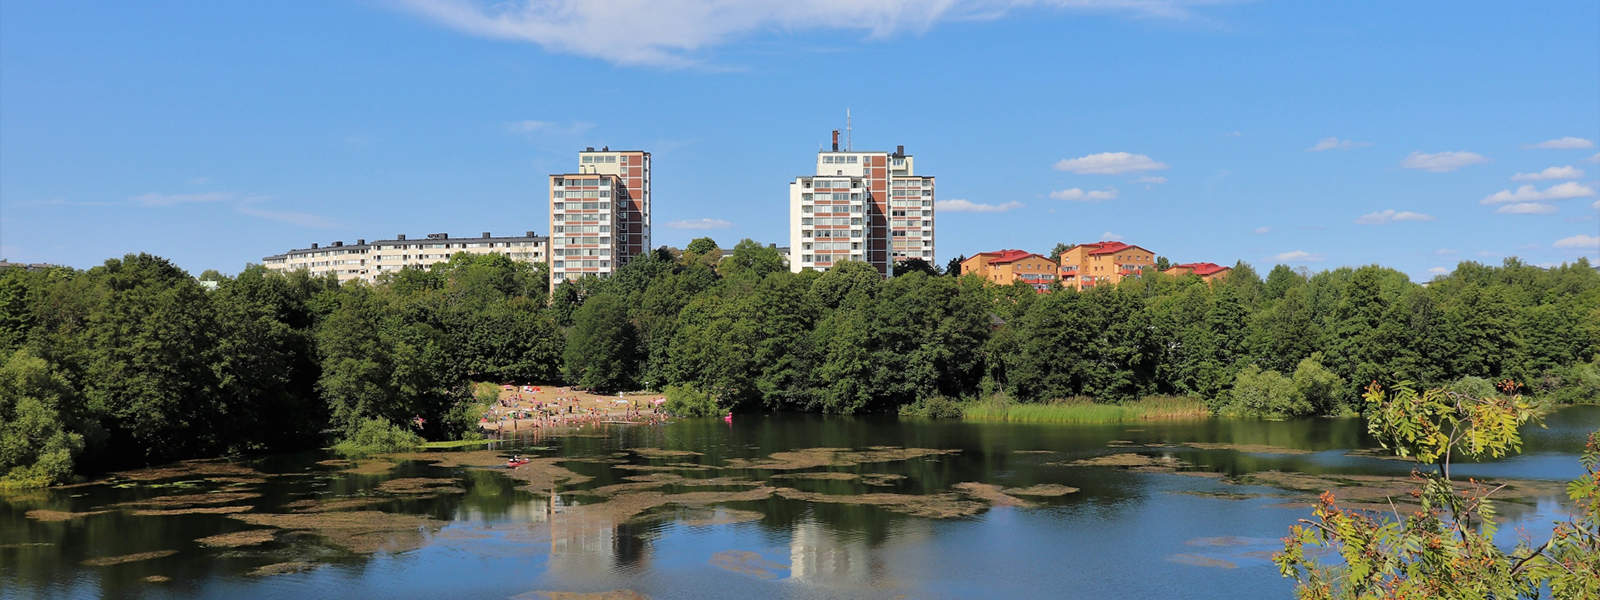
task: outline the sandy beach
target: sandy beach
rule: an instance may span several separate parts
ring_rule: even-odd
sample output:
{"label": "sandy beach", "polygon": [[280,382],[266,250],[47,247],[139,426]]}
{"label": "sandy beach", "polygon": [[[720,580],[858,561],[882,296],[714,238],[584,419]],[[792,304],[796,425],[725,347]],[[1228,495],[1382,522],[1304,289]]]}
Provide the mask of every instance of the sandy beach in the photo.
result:
{"label": "sandy beach", "polygon": [[667,416],[659,411],[661,405],[655,401],[664,397],[659,394],[647,392],[630,392],[619,395],[601,395],[566,387],[544,386],[516,386],[500,385],[496,403],[479,423],[480,428],[489,433],[512,433],[559,430],[618,423],[650,424],[664,422]]}

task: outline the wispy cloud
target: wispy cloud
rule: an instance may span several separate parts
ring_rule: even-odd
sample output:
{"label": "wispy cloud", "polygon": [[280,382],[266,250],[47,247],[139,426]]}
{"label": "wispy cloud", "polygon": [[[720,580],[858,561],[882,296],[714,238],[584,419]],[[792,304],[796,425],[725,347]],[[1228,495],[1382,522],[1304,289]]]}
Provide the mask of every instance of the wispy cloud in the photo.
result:
{"label": "wispy cloud", "polygon": [[1266,226],[1262,226],[1256,228],[1253,230],[1255,234],[1265,234],[1271,232],[1271,227]]}
{"label": "wispy cloud", "polygon": [[1567,179],[1575,179],[1583,176],[1583,170],[1570,166],[1552,166],[1538,172],[1528,173],[1516,173],[1510,178],[1514,181],[1533,181]]}
{"label": "wispy cloud", "polygon": [[1592,148],[1596,145],[1590,140],[1577,137],[1568,136],[1559,138],[1547,140],[1525,146],[1525,148],[1534,149],[1583,149]]}
{"label": "wispy cloud", "polygon": [[180,194],[147,193],[136,196],[130,199],[131,203],[135,205],[157,207],[196,203],[212,203],[233,200],[235,196],[231,193],[217,192],[210,192],[206,193]]}
{"label": "wispy cloud", "polygon": [[1466,151],[1445,151],[1447,152],[1431,153],[1413,152],[1401,162],[1401,166],[1411,169],[1418,169],[1433,172],[1448,172],[1464,167],[1488,162],[1487,158],[1477,153]]}
{"label": "wispy cloud", "polygon": [[1558,210],[1554,205],[1536,202],[1517,202],[1499,207],[1495,212],[1501,214],[1538,215],[1550,214],[1554,213]]}
{"label": "wispy cloud", "polygon": [[764,32],[855,31],[869,38],[884,39],[904,32],[921,33],[944,21],[1003,18],[1018,8],[1049,8],[1072,12],[1120,15],[1137,18],[1185,20],[1195,17],[1194,8],[1217,0],[883,0],[868,2],[836,0],[749,0],[738,2],[695,0],[662,0],[625,2],[581,0],[398,0],[394,5],[429,22],[473,36],[535,44],[547,51],[595,58],[618,64],[675,68],[703,65],[705,54],[713,48]]}
{"label": "wispy cloud", "polygon": [[734,226],[732,222],[726,220],[711,218],[702,218],[698,219],[678,220],[667,223],[667,227],[674,229],[685,230],[703,230],[724,229]]}
{"label": "wispy cloud", "polygon": [[512,122],[507,124],[507,130],[514,133],[523,134],[552,134],[577,135],[586,132],[594,127],[593,123],[578,121],[558,122],[535,120],[522,120]]}
{"label": "wispy cloud", "polygon": [[1441,275],[1449,273],[1450,269],[1440,266],[1436,266],[1428,269],[1429,274]]}
{"label": "wispy cloud", "polygon": [[1124,239],[1124,236],[1110,231],[1104,231],[1099,238],[1100,240],[1113,241],[1119,241]]}
{"label": "wispy cloud", "polygon": [[1319,262],[1325,258],[1320,254],[1312,253],[1302,250],[1294,250],[1274,255],[1273,259],[1281,262],[1292,263]]}
{"label": "wispy cloud", "polygon": [[1168,180],[1165,176],[1158,176],[1148,175],[1146,176],[1141,176],[1135,179],[1135,182],[1146,184],[1165,184]]}
{"label": "wispy cloud", "polygon": [[1572,236],[1560,239],[1553,243],[1553,247],[1560,248],[1593,249],[1600,250],[1600,236],[1593,236],[1582,234]]}
{"label": "wispy cloud", "polygon": [[1435,219],[1432,215],[1409,211],[1397,211],[1392,208],[1380,211],[1365,214],[1355,220],[1356,224],[1377,225],[1410,221],[1414,222],[1431,221]]}
{"label": "wispy cloud", "polygon": [[1371,146],[1371,142],[1358,141],[1347,139],[1342,139],[1335,137],[1326,137],[1319,140],[1313,145],[1305,150],[1311,152],[1319,152],[1331,150],[1347,150],[1362,147]]}
{"label": "wispy cloud", "polygon": [[1020,201],[1010,201],[999,204],[986,204],[972,202],[966,199],[958,199],[938,200],[934,203],[936,210],[946,212],[996,213],[1009,211],[1024,206]]}
{"label": "wispy cloud", "polygon": [[1434,251],[1435,255],[1443,256],[1456,254],[1458,250],[1447,248],[1441,248]]}
{"label": "wispy cloud", "polygon": [[1515,191],[1509,190],[1501,190],[1482,199],[1480,203],[1485,205],[1515,202],[1531,202],[1568,199],[1592,196],[1596,193],[1594,189],[1577,182],[1566,182],[1550,186],[1541,190],[1532,185],[1519,186]]}
{"label": "wispy cloud", "polygon": [[238,213],[248,216],[310,228],[332,228],[337,225],[328,218],[318,215],[302,212],[269,210],[258,206],[258,201],[247,201],[236,204],[235,209]]}
{"label": "wispy cloud", "polygon": [[1122,152],[1105,152],[1069,159],[1063,159],[1054,164],[1053,169],[1080,174],[1116,174],[1166,169],[1168,166],[1145,155]]}
{"label": "wispy cloud", "polygon": [[1093,202],[1114,199],[1118,196],[1118,192],[1114,187],[1102,190],[1086,190],[1079,188],[1071,188],[1049,192],[1050,199],[1084,202]]}

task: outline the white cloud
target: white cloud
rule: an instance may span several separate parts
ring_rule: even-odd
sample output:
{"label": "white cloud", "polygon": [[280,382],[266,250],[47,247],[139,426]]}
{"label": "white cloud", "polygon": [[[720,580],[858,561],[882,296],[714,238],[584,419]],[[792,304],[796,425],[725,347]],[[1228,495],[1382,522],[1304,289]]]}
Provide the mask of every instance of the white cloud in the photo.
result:
{"label": "white cloud", "polygon": [[1517,173],[1510,178],[1514,181],[1533,181],[1563,179],[1575,179],[1583,176],[1583,170],[1570,166],[1551,166],[1541,171],[1532,173]]}
{"label": "white cloud", "polygon": [[1450,269],[1443,267],[1437,266],[1428,269],[1428,273],[1439,275],[1450,273]]}
{"label": "white cloud", "polygon": [[1370,146],[1371,142],[1364,142],[1347,139],[1342,139],[1335,137],[1326,137],[1319,140],[1312,146],[1305,150],[1309,152],[1320,152],[1330,150],[1347,150],[1362,147]]}
{"label": "white cloud", "polygon": [[1238,130],[1234,130],[1225,134],[1228,137],[1242,137],[1242,132]]}
{"label": "white cloud", "polygon": [[1456,254],[1458,252],[1456,250],[1448,248],[1442,248],[1435,250],[1434,255],[1444,256]]}
{"label": "white cloud", "polygon": [[673,229],[688,230],[702,230],[723,229],[731,227],[734,224],[726,220],[711,218],[702,218],[700,219],[680,220],[668,222],[666,226]]}
{"label": "white cloud", "polygon": [[1168,166],[1145,155],[1122,152],[1108,152],[1088,155],[1071,159],[1063,159],[1054,164],[1053,169],[1081,174],[1113,174],[1166,169]]}
{"label": "white cloud", "polygon": [[1435,217],[1421,213],[1409,211],[1397,211],[1393,209],[1386,210],[1365,214],[1355,220],[1356,224],[1378,225],[1396,222],[1417,221],[1433,221]]}
{"label": "white cloud", "polygon": [[1569,136],[1565,137],[1548,140],[1526,146],[1526,148],[1535,149],[1585,149],[1594,147],[1594,143],[1587,139]]}
{"label": "white cloud", "polygon": [[514,133],[527,134],[545,133],[556,134],[576,135],[586,132],[594,127],[593,123],[578,121],[574,121],[563,123],[535,120],[524,120],[507,123],[507,130]]}
{"label": "white cloud", "polygon": [[1110,231],[1104,231],[1099,238],[1100,240],[1111,241],[1119,241],[1124,239],[1124,236]]}
{"label": "white cloud", "polygon": [[1450,151],[1435,153],[1423,153],[1414,151],[1402,161],[1401,166],[1412,169],[1419,169],[1434,172],[1449,172],[1467,166],[1488,162],[1487,158],[1474,152],[1464,151]]}
{"label": "white cloud", "polygon": [[1482,199],[1481,204],[1496,204],[1514,202],[1529,202],[1578,198],[1592,196],[1596,194],[1595,190],[1577,182],[1566,182],[1550,186],[1540,191],[1534,185],[1524,185],[1514,190],[1502,190]]}
{"label": "white cloud", "polygon": [[1593,203],[1592,202],[1591,208],[1595,209],[1600,210],[1600,200],[1598,200]]}
{"label": "white cloud", "polygon": [[1600,248],[1600,236],[1593,236],[1580,234],[1558,240],[1552,245],[1557,248],[1566,248],[1593,249]]}
{"label": "white cloud", "polygon": [[1600,163],[1600,153],[1597,153],[1584,160],[1593,163]]}
{"label": "white cloud", "polygon": [[244,215],[311,228],[331,228],[336,225],[330,220],[322,216],[308,213],[289,211],[274,211],[256,207],[254,202],[242,202],[236,206],[236,211]]}
{"label": "white cloud", "polygon": [[954,212],[993,213],[1009,211],[1024,206],[1020,201],[1010,201],[999,204],[985,204],[972,202],[966,199],[957,199],[939,200],[934,203],[937,211]]}
{"label": "white cloud", "polygon": [[1273,258],[1278,261],[1287,263],[1302,262],[1317,262],[1323,260],[1323,256],[1301,250],[1295,250],[1277,254]]}
{"label": "white cloud", "polygon": [[1259,234],[1265,234],[1270,232],[1271,228],[1267,226],[1262,226],[1254,229],[1254,233]]}
{"label": "white cloud", "polygon": [[207,192],[209,193],[178,194],[146,193],[129,199],[131,203],[143,206],[170,206],[194,203],[210,203],[226,201],[233,198],[232,194],[217,192]]}
{"label": "white cloud", "polygon": [[1541,215],[1555,213],[1557,208],[1553,205],[1535,202],[1518,202],[1504,205],[1497,209],[1495,213],[1506,214]]}
{"label": "white cloud", "polygon": [[1136,183],[1153,184],[1164,184],[1169,180],[1163,176],[1142,176],[1135,179]]}
{"label": "white cloud", "polygon": [[1050,192],[1049,197],[1053,199],[1084,202],[1094,202],[1113,199],[1117,198],[1118,192],[1114,187],[1103,190],[1086,190],[1079,188],[1069,188],[1071,189],[1059,190]]}
{"label": "white cloud", "polygon": [[1192,6],[1216,3],[1212,0],[887,0],[867,2],[855,0],[749,0],[736,2],[696,0],[603,1],[581,0],[399,0],[393,4],[435,24],[478,37],[532,43],[549,51],[596,58],[619,64],[673,67],[695,66],[708,49],[757,34],[826,31],[856,31],[870,38],[886,38],[902,32],[923,33],[941,21],[1003,18],[1014,8],[1042,7],[1082,13],[1116,14],[1139,18],[1183,20],[1193,17]]}

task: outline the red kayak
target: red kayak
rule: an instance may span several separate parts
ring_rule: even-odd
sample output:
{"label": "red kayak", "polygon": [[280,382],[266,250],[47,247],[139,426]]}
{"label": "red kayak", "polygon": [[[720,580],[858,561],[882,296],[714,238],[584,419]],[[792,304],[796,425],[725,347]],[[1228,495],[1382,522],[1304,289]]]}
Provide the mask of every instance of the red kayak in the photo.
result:
{"label": "red kayak", "polygon": [[524,458],[522,459],[513,459],[507,461],[507,467],[513,469],[529,463],[531,459]]}

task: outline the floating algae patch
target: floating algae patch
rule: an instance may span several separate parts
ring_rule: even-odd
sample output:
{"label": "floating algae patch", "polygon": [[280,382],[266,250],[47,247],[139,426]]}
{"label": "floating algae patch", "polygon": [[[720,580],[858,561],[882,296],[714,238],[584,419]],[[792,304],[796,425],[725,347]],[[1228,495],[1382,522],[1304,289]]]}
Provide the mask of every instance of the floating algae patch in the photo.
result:
{"label": "floating algae patch", "polygon": [[227,503],[258,498],[262,494],[251,492],[212,492],[210,493],[186,494],[162,496],[118,503],[110,506],[123,507],[180,508]]}
{"label": "floating algae patch", "polygon": [[257,545],[273,541],[275,537],[275,530],[267,529],[253,529],[204,537],[194,540],[201,545],[208,547],[237,547]]}
{"label": "floating algae patch", "polygon": [[1266,545],[1280,542],[1275,539],[1234,536],[1216,536],[1214,537],[1201,537],[1188,540],[1184,543],[1190,546],[1213,547],[1233,547]]}
{"label": "floating algae patch", "polygon": [[712,467],[695,463],[679,463],[668,463],[661,465],[615,464],[612,468],[620,470],[624,470],[644,472],[665,472],[688,471],[709,471],[713,469]]}
{"label": "floating algae patch", "polygon": [[1080,466],[1142,468],[1173,469],[1183,465],[1182,461],[1174,457],[1166,456],[1151,456],[1135,453],[1117,453],[1065,462],[1047,463],[1052,466]]}
{"label": "floating algae patch", "polygon": [[1054,454],[1057,452],[1050,450],[1013,450],[1012,454],[1031,455],[1045,455]]}
{"label": "floating algae patch", "polygon": [[0,544],[0,550],[9,549],[14,549],[52,546],[55,544],[48,542],[24,542],[22,543],[16,543]]}
{"label": "floating algae patch", "polygon": [[524,489],[538,493],[546,493],[554,488],[556,484],[573,485],[580,485],[593,479],[589,476],[580,474],[555,464],[565,460],[560,458],[535,458],[528,463],[507,471],[507,476],[527,483]]}
{"label": "floating algae patch", "polygon": [[967,495],[987,502],[995,506],[1030,507],[1037,506],[1033,503],[1010,495],[1001,490],[1000,486],[992,484],[973,482],[965,482],[954,484],[953,488],[958,490]]}
{"label": "floating algae patch", "polygon": [[1297,455],[1314,453],[1313,450],[1290,448],[1260,444],[1241,444],[1194,442],[1187,442],[1182,445],[1189,447],[1204,450],[1231,450],[1244,453],[1261,454],[1278,454]]}
{"label": "floating algae patch", "polygon": [[266,483],[266,479],[261,477],[222,476],[224,477],[207,477],[205,481],[216,483],[222,483],[231,486],[257,485]]}
{"label": "floating algae patch", "polygon": [[624,477],[627,482],[607,485],[583,490],[575,490],[569,493],[593,496],[610,496],[622,493],[662,488],[666,486],[693,487],[743,487],[760,486],[760,482],[730,477],[690,478],[670,473],[651,473]]}
{"label": "floating algae patch", "polygon": [[[1230,483],[1245,485],[1262,485],[1308,493],[1297,501],[1274,505],[1275,508],[1308,506],[1323,491],[1332,491],[1342,507],[1359,510],[1392,511],[1395,505],[1415,505],[1421,501],[1411,494],[1420,487],[1421,482],[1408,475],[1311,474],[1275,471],[1263,471],[1242,475],[1229,479]],[[1477,481],[1480,493],[1505,485],[1489,497],[1499,503],[1497,507],[1516,507],[1520,510],[1525,509],[1539,498],[1564,496],[1565,487],[1560,481],[1503,480],[1505,481]],[[1473,484],[1457,481],[1457,489],[1470,489]]]}
{"label": "floating algae patch", "polygon": [[785,473],[772,475],[771,479],[815,480],[824,481],[858,481],[864,485],[881,486],[893,486],[893,482],[905,479],[905,475],[878,473],[871,473],[861,474],[845,472],[825,471],[817,472]]}
{"label": "floating algae patch", "polygon": [[772,571],[789,569],[789,565],[770,561],[751,551],[729,550],[713,554],[710,560],[710,564],[729,571],[759,577],[763,579],[773,579],[777,575]]}
{"label": "floating algae patch", "polygon": [[390,502],[390,499],[373,497],[338,497],[340,498],[317,499],[303,499],[286,503],[282,506],[298,513],[311,513],[343,510],[353,508],[363,508]]}
{"label": "floating algae patch", "polygon": [[142,581],[149,583],[166,583],[170,581],[170,577],[162,575],[150,575],[142,578]]}
{"label": "floating algae patch", "polygon": [[679,519],[680,523],[686,526],[713,526],[758,521],[764,518],[765,514],[755,511],[721,508],[691,512],[691,516]]}
{"label": "floating algae patch", "polygon": [[1038,484],[1025,487],[1017,487],[1005,488],[1003,491],[1008,494],[1015,496],[1050,497],[1057,497],[1079,492],[1079,488],[1058,484]]}
{"label": "floating algae patch", "polygon": [[111,473],[115,478],[144,482],[178,478],[190,478],[216,476],[243,476],[260,477],[271,476],[244,465],[223,460],[190,460],[161,466]]}
{"label": "floating algae patch", "polygon": [[1193,566],[1233,569],[1238,568],[1235,563],[1225,560],[1193,554],[1181,553],[1171,555],[1166,558],[1166,561]]}
{"label": "floating algae patch", "polygon": [[649,458],[670,458],[696,456],[703,456],[703,453],[699,452],[683,450],[676,450],[653,448],[630,448],[629,451],[642,457]]}
{"label": "floating algae patch", "polygon": [[647,596],[632,590],[613,590],[601,592],[581,592],[549,591],[541,590],[521,594],[511,597],[510,600],[648,600]]}
{"label": "floating algae patch", "polygon": [[270,564],[258,567],[247,574],[251,576],[267,576],[296,573],[313,569],[322,565],[316,563],[301,561],[291,561]]}
{"label": "floating algae patch", "polygon": [[704,507],[725,502],[757,501],[769,498],[776,490],[764,486],[755,489],[738,491],[700,491],[669,494],[657,491],[644,491],[620,494],[607,501],[590,504],[583,504],[568,507],[552,519],[553,523],[561,524],[574,523],[579,524],[606,525],[627,522],[650,510],[663,506],[674,505],[690,508]]}
{"label": "floating algae patch", "polygon": [[390,460],[378,459],[350,460],[344,459],[329,459],[316,462],[319,465],[333,467],[343,467],[339,472],[364,475],[377,475],[386,473],[393,469],[398,464]]}
{"label": "floating algae patch", "polygon": [[424,544],[423,530],[436,531],[445,522],[422,516],[372,511],[347,511],[315,513],[254,513],[238,514],[230,517],[251,524],[319,535],[331,544],[358,553],[370,553],[378,551],[394,552],[417,549]]}
{"label": "floating algae patch", "polygon": [[456,485],[456,480],[451,478],[431,478],[413,477],[392,479],[382,482],[377,486],[377,490],[381,492],[399,495],[420,495],[465,493],[465,489]]}
{"label": "floating algae patch", "polygon": [[727,460],[726,467],[740,469],[797,470],[825,467],[844,467],[862,464],[902,461],[925,457],[960,453],[958,449],[907,448],[892,446],[872,446],[862,450],[828,447],[776,452],[763,459],[756,460],[737,458]]}
{"label": "floating algae patch", "polygon": [[254,506],[222,506],[220,507],[197,507],[174,509],[147,509],[131,511],[134,516],[172,516],[206,514],[234,514],[253,510]]}
{"label": "floating algae patch", "polygon": [[1195,496],[1227,500],[1245,500],[1270,497],[1285,497],[1280,495],[1236,492],[1216,490],[1171,490],[1167,493]]}
{"label": "floating algae patch", "polygon": [[488,467],[505,466],[507,454],[494,450],[474,450],[470,451],[410,452],[383,454],[382,458],[397,461],[416,461],[432,463],[439,467]]}
{"label": "floating algae patch", "polygon": [[32,520],[44,522],[60,522],[111,512],[108,510],[96,510],[81,512],[60,511],[45,509],[34,509],[26,512],[25,517]]}
{"label": "floating algae patch", "polygon": [[888,493],[876,493],[840,495],[809,492],[788,488],[778,488],[775,493],[779,496],[786,499],[816,503],[875,506],[892,512],[927,518],[954,518],[974,515],[986,508],[987,504],[966,498],[959,494],[949,493],[926,495],[915,495]]}
{"label": "floating algae patch", "polygon": [[110,566],[167,557],[177,554],[177,550],[162,550],[107,557],[98,557],[84,560],[79,564],[96,567]]}

